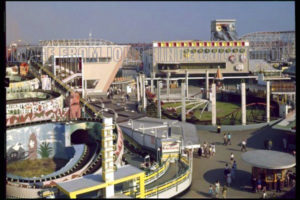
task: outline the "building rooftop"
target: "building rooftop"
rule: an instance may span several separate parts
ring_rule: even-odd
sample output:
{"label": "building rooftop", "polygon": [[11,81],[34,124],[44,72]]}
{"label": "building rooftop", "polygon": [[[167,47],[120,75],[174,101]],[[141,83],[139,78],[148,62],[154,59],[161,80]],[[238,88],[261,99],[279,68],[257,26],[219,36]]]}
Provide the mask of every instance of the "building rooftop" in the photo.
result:
{"label": "building rooftop", "polygon": [[[79,190],[91,188],[105,183],[105,182],[102,177],[102,174],[91,174],[79,178],[68,181],[57,183],[58,186],[64,190],[69,193],[74,192]],[[118,180],[123,178],[126,177],[145,172],[131,165],[126,165],[117,169],[114,174],[114,180]]]}
{"label": "building rooftop", "polygon": [[199,138],[198,138],[196,126],[192,124],[188,123],[181,122],[177,120],[161,119],[146,117],[144,117],[139,119],[131,121],[125,122],[118,124],[122,127],[124,127],[132,129],[132,128],[141,133],[141,134],[145,134],[160,137],[158,138],[168,137],[168,124],[171,128],[171,136],[170,140],[174,139],[174,138],[178,139],[183,133],[183,144],[185,147],[192,146],[200,144]]}

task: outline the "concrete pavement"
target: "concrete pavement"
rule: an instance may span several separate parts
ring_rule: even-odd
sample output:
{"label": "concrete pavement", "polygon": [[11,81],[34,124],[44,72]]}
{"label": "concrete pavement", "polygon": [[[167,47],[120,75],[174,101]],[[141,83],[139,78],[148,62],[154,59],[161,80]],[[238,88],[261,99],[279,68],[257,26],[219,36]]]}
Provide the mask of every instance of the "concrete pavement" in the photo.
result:
{"label": "concrete pavement", "polygon": [[[210,159],[198,156],[196,151],[194,155],[193,170],[193,180],[190,189],[177,197],[183,198],[209,198],[208,189],[210,184],[213,185],[217,179],[219,180],[222,188],[225,183],[223,172],[227,162],[231,167],[230,160],[231,151],[234,154],[237,165],[236,178],[232,182],[232,186],[227,189],[227,198],[259,198],[263,195],[260,193],[255,193],[251,192],[251,166],[244,162],[241,158],[241,148],[240,144],[243,139],[247,139],[247,150],[264,149],[263,140],[270,137],[273,141],[274,150],[282,150],[282,137],[286,137],[282,131],[275,130],[270,127],[266,127],[258,130],[253,130],[238,132],[240,131],[231,132],[232,138],[232,145],[224,146],[223,143],[223,134],[218,134],[214,132],[197,130],[202,145],[205,140],[208,143],[215,143],[216,147],[216,155]],[[288,190],[284,188],[283,192],[276,195],[282,195]],[[266,193],[270,195],[276,191],[268,192]]]}

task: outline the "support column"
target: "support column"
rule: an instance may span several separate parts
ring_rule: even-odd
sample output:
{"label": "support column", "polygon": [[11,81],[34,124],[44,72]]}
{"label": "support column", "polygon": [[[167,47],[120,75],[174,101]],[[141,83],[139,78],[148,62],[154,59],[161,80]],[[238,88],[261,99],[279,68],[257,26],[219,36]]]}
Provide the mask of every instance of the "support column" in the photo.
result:
{"label": "support column", "polygon": [[266,113],[267,123],[271,122],[270,121],[270,81],[267,81],[266,86],[267,87],[266,90],[267,91],[266,94],[267,95],[266,100],[266,105],[267,103],[266,108]]}
{"label": "support column", "polygon": [[206,71],[206,92],[205,90],[206,94],[206,99],[209,99],[209,73],[207,69]]}
{"label": "support column", "polygon": [[181,92],[182,100],[181,98],[182,103],[181,116],[181,121],[184,122],[186,121],[186,103],[185,105],[186,98],[185,93],[186,95],[185,88],[185,84],[182,80],[181,87]]}
{"label": "support column", "polygon": [[188,80],[190,80],[188,78],[189,74],[187,70],[185,72],[185,76],[186,90],[186,95],[187,99],[189,96],[188,87],[189,89],[189,84]]}
{"label": "support column", "polygon": [[160,90],[161,81],[157,81],[157,116],[160,120],[161,118],[161,99],[160,95],[161,91],[160,93],[161,88]]}
{"label": "support column", "polygon": [[153,88],[154,84],[154,82],[153,84],[154,80],[153,81],[154,77],[153,73],[151,73],[151,93],[154,93],[154,86]]}
{"label": "support column", "polygon": [[212,112],[212,125],[215,126],[216,124],[216,84],[214,83],[212,83],[212,87],[211,89],[212,93],[211,93],[212,95],[211,96]]}
{"label": "support column", "polygon": [[140,91],[139,82],[139,78],[137,75],[136,80],[136,91],[137,95],[136,93],[137,97],[137,101],[139,104],[140,100]]}
{"label": "support column", "polygon": [[169,97],[170,93],[170,72],[168,72],[167,75],[167,97]]}
{"label": "support column", "polygon": [[[103,118],[103,122],[102,127],[103,127],[101,137],[102,135],[102,176],[104,181],[106,182],[110,182],[114,181],[114,164],[113,157],[114,159],[113,142],[113,119],[111,118]],[[105,189],[105,198],[113,197],[114,195],[114,185],[108,185]]]}
{"label": "support column", "polygon": [[144,112],[146,112],[147,102],[146,94],[145,81],[146,77],[145,79],[145,75],[142,75],[142,81],[143,93],[142,97],[143,95],[143,108]]}
{"label": "support column", "polygon": [[142,101],[143,95],[142,97],[143,93],[143,89],[142,80],[142,76],[143,75],[139,74],[139,78],[140,90],[140,97]]}
{"label": "support column", "polygon": [[246,125],[246,90],[245,83],[241,83],[241,98],[242,112],[241,111],[242,117],[242,125]]}

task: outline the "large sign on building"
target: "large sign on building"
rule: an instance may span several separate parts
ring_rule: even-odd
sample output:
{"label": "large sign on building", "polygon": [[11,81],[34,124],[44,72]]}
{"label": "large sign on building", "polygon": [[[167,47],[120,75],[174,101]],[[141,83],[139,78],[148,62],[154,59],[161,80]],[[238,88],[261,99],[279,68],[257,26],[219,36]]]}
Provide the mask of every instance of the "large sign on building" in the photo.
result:
{"label": "large sign on building", "polygon": [[249,43],[248,41],[200,41],[191,40],[187,41],[157,41],[153,42],[153,57],[150,61],[154,62],[148,66],[153,69],[148,70],[157,74],[163,74],[168,72],[176,74],[185,74],[186,70],[190,74],[205,74],[207,69],[211,73],[216,73],[218,68],[222,69],[222,73],[249,73],[248,53]]}

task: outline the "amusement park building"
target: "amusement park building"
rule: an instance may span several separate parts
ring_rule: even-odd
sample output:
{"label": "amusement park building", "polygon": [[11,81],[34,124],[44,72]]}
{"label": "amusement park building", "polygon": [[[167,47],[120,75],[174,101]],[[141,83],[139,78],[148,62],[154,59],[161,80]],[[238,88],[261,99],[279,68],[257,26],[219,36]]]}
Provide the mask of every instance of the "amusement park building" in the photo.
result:
{"label": "amusement park building", "polygon": [[249,48],[249,42],[244,40],[234,41],[199,41],[190,40],[186,41],[153,41],[153,48],[144,52],[143,61],[145,74],[154,73],[158,75],[169,72],[173,74],[185,74],[186,70],[190,74],[205,74],[207,70],[210,73],[216,73],[218,68],[222,69],[222,73],[233,74],[249,73],[249,62],[248,58]]}
{"label": "amusement park building", "polygon": [[[27,57],[26,61],[30,59],[38,59],[45,66],[57,77],[76,91],[81,92],[86,92],[86,94],[93,93],[99,93],[106,92],[113,81],[127,54],[130,47],[129,45],[119,45],[109,41],[103,40],[93,39],[80,40],[48,40],[40,41],[39,45],[25,48],[19,48],[18,51],[23,51],[23,53],[28,54],[28,49],[35,51],[36,55]],[[22,55],[22,52],[18,53]]]}

